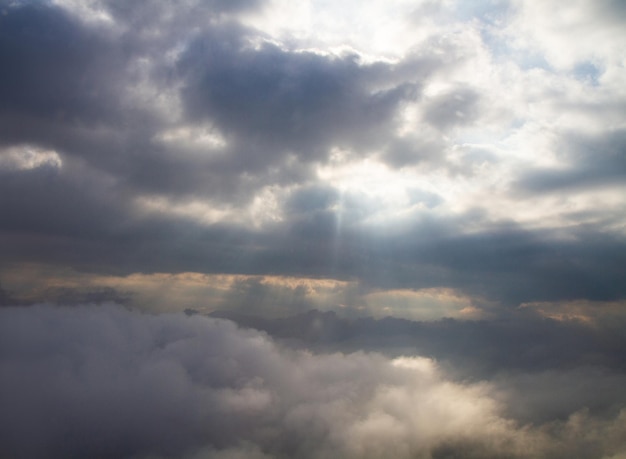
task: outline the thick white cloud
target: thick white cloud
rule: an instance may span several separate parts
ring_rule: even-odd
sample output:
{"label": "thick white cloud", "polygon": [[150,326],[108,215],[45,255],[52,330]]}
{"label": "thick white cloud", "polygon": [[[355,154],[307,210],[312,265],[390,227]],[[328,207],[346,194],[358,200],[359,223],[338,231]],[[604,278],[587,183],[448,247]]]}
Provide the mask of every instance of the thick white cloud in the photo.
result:
{"label": "thick white cloud", "polygon": [[[523,0],[512,2],[515,13],[507,32],[511,33],[514,45],[529,53],[539,53],[550,65],[560,69],[571,69],[578,64],[599,65],[600,69],[591,69],[594,73],[606,70],[605,66],[621,65],[625,49],[623,42],[623,24],[626,14],[623,4],[619,1],[607,0],[594,1],[580,0],[568,2],[566,6],[557,1],[536,2]],[[554,11],[558,7],[558,14]]]}
{"label": "thick white cloud", "polygon": [[94,457],[233,457],[362,458],[387,457],[599,457],[623,452],[626,447],[622,434],[626,421],[626,412],[613,411],[607,418],[596,418],[584,412],[567,413],[565,420],[551,419],[543,425],[523,425],[503,416],[502,397],[491,383],[463,384],[447,379],[434,361],[420,357],[387,358],[377,354],[315,354],[291,351],[277,347],[267,335],[239,329],[231,322],[196,316],[139,314],[113,306],[64,308],[40,306],[28,308],[7,308],[0,310],[0,357],[2,410],[0,414],[1,455],[16,458]]}

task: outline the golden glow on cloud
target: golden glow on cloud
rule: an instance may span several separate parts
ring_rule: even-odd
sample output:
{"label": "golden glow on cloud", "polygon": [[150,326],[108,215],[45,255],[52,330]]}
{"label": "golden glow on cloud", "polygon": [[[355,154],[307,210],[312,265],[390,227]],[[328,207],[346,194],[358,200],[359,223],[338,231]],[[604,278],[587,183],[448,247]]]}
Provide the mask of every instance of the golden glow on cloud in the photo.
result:
{"label": "golden glow on cloud", "polygon": [[[265,315],[284,316],[311,309],[332,310],[347,316],[397,317],[416,320],[435,320],[445,317],[453,317],[461,319],[476,319],[484,317],[484,312],[474,307],[471,299],[451,289],[431,288],[416,290],[403,289],[370,291],[354,281],[344,281],[327,278],[311,278],[287,276],[218,274],[206,274],[193,272],[144,274],[138,273],[122,276],[101,275],[75,271],[68,268],[61,269],[52,266],[23,264],[2,270],[3,287],[21,301],[38,302],[47,296],[52,298],[63,293],[65,300],[72,300],[72,294],[77,296],[104,288],[113,289],[128,300],[128,304],[143,310],[163,312],[177,310],[194,309],[205,313],[220,309],[235,310],[252,314],[262,307]],[[252,301],[255,307],[250,309]]]}
{"label": "golden glow on cloud", "polygon": [[609,301],[603,302],[599,301],[579,300],[547,302],[538,302],[524,303],[519,307],[522,309],[528,308],[548,318],[560,321],[577,321],[591,325],[600,325],[605,326],[614,321],[615,324],[621,324],[626,317],[626,301]]}
{"label": "golden glow on cloud", "polygon": [[366,294],[363,299],[367,307],[367,313],[375,317],[396,316],[418,320],[434,320],[446,317],[473,319],[481,318],[484,313],[473,307],[471,298],[459,294],[451,289],[433,288],[416,290],[403,289],[395,290],[382,290]]}

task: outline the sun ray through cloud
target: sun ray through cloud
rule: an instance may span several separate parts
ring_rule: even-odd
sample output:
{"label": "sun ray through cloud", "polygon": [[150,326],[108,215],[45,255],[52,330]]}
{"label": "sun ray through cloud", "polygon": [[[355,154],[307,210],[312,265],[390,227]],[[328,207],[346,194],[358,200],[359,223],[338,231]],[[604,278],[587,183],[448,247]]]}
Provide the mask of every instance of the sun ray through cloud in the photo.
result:
{"label": "sun ray through cloud", "polygon": [[100,456],[139,459],[382,457],[482,457],[616,459],[624,456],[626,281],[626,7],[614,0],[478,0],[345,0],[205,0],[130,2],[111,0],[0,0],[0,374],[0,457],[38,459]]}

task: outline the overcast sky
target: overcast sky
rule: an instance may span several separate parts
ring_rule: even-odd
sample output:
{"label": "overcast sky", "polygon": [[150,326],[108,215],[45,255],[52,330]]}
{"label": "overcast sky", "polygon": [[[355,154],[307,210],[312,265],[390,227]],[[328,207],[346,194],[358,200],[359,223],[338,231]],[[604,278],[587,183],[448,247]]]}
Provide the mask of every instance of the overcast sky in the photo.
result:
{"label": "overcast sky", "polygon": [[[274,304],[275,314],[285,314],[302,302],[322,307],[421,318],[499,313],[523,305],[548,304],[560,310],[570,301],[615,302],[625,298],[626,135],[624,117],[626,100],[624,6],[620,1],[577,1],[565,5],[548,2],[314,2],[259,1],[119,2],[61,0],[52,2],[3,2],[0,32],[0,183],[2,276],[4,293],[28,301],[47,299],[45,289],[82,287],[119,296],[135,292],[135,303],[151,308],[140,291],[164,285],[162,274],[201,311],[225,306],[205,298],[241,294],[248,284],[259,285],[267,301],[245,307],[260,310]],[[217,287],[223,295],[196,290]]]}
{"label": "overcast sky", "polygon": [[[271,333],[253,338],[234,328],[219,328],[232,342],[261,340],[270,357],[287,374],[298,359],[310,359],[310,366],[341,365],[323,352],[364,350],[383,354],[344,357],[355,373],[330,372],[334,394],[310,395],[292,380],[268,382],[267,391],[294,390],[293,400],[313,406],[344,394],[344,383],[366,368],[394,368],[378,379],[370,374],[346,407],[325,407],[308,421],[321,431],[297,430],[303,443],[283,438],[289,401],[270,409],[272,399],[254,392],[267,376],[245,368],[245,384],[230,374],[220,383],[230,390],[243,390],[263,406],[248,428],[234,420],[232,436],[204,435],[201,420],[218,414],[201,412],[185,420],[191,430],[147,449],[166,425],[150,427],[106,453],[126,457],[198,455],[202,457],[293,457],[308,442],[321,445],[311,458],[339,448],[346,457],[361,457],[369,451],[370,431],[390,429],[402,437],[395,455],[427,454],[446,458],[462,446],[477,457],[502,454],[507,443],[522,456],[528,443],[536,446],[529,456],[564,457],[570,427],[526,431],[508,422],[543,422],[575,416],[600,437],[626,418],[618,392],[626,365],[626,133],[626,3],[620,0],[533,1],[513,0],[342,0],[206,0],[202,1],[0,0],[0,297],[1,313],[25,330],[8,348],[34,337],[51,314],[79,345],[102,347],[133,320],[146,336],[184,318],[166,315],[157,326],[138,312],[219,314]],[[410,436],[422,425],[401,416],[395,429],[384,419],[369,420],[384,403],[378,389],[396,384],[410,397],[417,396],[407,367],[429,373],[426,392],[465,377],[496,386],[453,386],[487,422],[474,434],[442,417],[441,435]],[[525,414],[515,406],[544,387],[555,388],[578,370],[581,380],[605,384],[611,397],[587,404],[582,385],[551,410]],[[35,457],[100,406],[103,388],[78,371],[69,378],[99,401],[85,412],[70,414],[56,433],[41,424],[38,443],[22,457]],[[3,354],[14,378],[41,377],[54,369],[29,353],[27,369],[11,351]],[[625,457],[622,443],[588,439],[581,457]],[[99,447],[95,426],[75,451],[61,444],[49,457],[84,457]],[[193,315],[180,325],[192,337],[222,321]],[[194,366],[180,355],[162,357],[159,343],[145,351],[145,359]],[[129,399],[143,382],[122,368],[117,375]],[[61,355],[73,345],[61,333],[44,336]],[[304,358],[288,354],[294,340],[323,354]],[[113,321],[101,342],[78,331]],[[17,422],[9,454],[17,454],[28,429]],[[66,392],[51,388],[48,405],[65,401]],[[411,353],[444,362],[391,360]],[[102,362],[119,361],[123,353],[101,351]],[[148,398],[139,401],[138,416],[149,420]],[[72,312],[108,304],[90,320],[87,312]],[[344,422],[354,430],[323,436]],[[194,389],[205,395],[205,382],[192,379]],[[227,371],[206,363],[197,364],[208,372]],[[15,411],[0,421],[29,418]],[[151,397],[173,388],[166,381]],[[261,432],[266,415],[273,433]],[[129,336],[125,345],[135,346],[140,338]],[[368,399],[373,411],[358,412]],[[331,315],[306,315],[313,308]],[[191,394],[179,408],[195,403]]]}

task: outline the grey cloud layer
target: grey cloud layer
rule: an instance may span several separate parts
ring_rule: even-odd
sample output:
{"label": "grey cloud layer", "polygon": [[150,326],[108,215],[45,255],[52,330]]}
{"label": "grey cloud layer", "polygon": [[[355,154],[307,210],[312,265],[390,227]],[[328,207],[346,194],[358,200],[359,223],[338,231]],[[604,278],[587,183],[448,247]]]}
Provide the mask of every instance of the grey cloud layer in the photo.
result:
{"label": "grey cloud layer", "polygon": [[[194,118],[206,116],[215,121],[222,130],[236,139],[240,138],[257,143],[262,150],[255,153],[263,165],[273,161],[269,155],[288,152],[303,154],[308,161],[315,159],[315,153],[325,155],[328,148],[334,145],[356,144],[367,145],[385,138],[399,102],[413,95],[415,89],[408,83],[390,89],[372,92],[371,73],[380,73],[381,69],[359,65],[357,56],[342,58],[331,58],[308,52],[296,53],[284,51],[274,45],[265,45],[258,49],[242,49],[242,43],[221,43],[222,37],[208,37],[191,45],[181,60],[179,65],[188,82],[183,94],[189,114]],[[253,165],[256,157],[250,159]]]}
{"label": "grey cloud layer", "polygon": [[[53,150],[63,164],[47,163],[28,168],[0,167],[0,255],[5,263],[32,262],[74,266],[78,269],[112,273],[191,271],[297,275],[359,280],[370,287],[393,288],[453,287],[471,295],[512,305],[530,301],[572,299],[612,300],[624,298],[624,237],[611,222],[611,210],[600,209],[595,223],[576,226],[589,215],[571,213],[572,226],[556,229],[525,229],[514,220],[497,222],[482,210],[491,203],[477,202],[474,210],[446,214],[444,198],[416,182],[406,220],[385,229],[367,221],[373,208],[381,205],[318,178],[316,168],[327,164],[334,148],[345,148],[350,159],[376,158],[396,172],[405,166],[439,170],[453,179],[471,174],[474,166],[499,162],[488,154],[465,155],[463,163],[450,161],[449,135],[489,119],[488,96],[469,84],[456,83],[435,97],[424,96],[423,86],[461,65],[468,51],[449,38],[431,39],[432,49],[415,49],[398,62],[378,61],[366,63],[357,54],[336,56],[289,48],[271,41],[269,36],[239,23],[237,13],[262,8],[260,2],[212,2],[194,3],[174,11],[166,1],[137,6],[103,2],[100,9],[110,14],[111,22],[98,22],[49,3],[3,3],[0,19],[0,155],[9,157],[8,149]],[[524,167],[512,182],[511,192],[527,200],[548,192],[618,185],[623,175],[623,129],[617,128],[594,135],[579,136],[563,131],[554,145],[567,168]],[[241,215],[265,187],[278,187],[276,207],[283,211],[283,220],[259,226],[228,221],[208,223],[174,213],[196,199]],[[412,134],[399,135],[399,116],[407,104],[416,104],[419,114]],[[201,147],[184,136],[192,129],[218,132],[225,142]],[[169,211],[146,211],[137,199],[165,198]],[[619,20],[602,12],[598,20]],[[165,142],[166,133],[179,140]]]}
{"label": "grey cloud layer", "polygon": [[[487,383],[463,384],[451,382],[431,360],[412,357],[392,361],[378,354],[314,354],[283,350],[259,332],[239,330],[230,322],[196,316],[173,315],[147,316],[108,306],[97,308],[56,308],[41,306],[30,308],[2,308],[0,366],[2,371],[1,454],[18,458],[94,457],[228,457],[237,454],[247,457],[430,457],[598,457],[623,452],[624,413],[616,411],[603,418],[566,410],[569,402],[564,397],[566,418],[559,420],[547,416],[549,422],[525,426],[503,417],[497,387]],[[531,377],[517,383],[539,398],[547,385],[560,385],[567,374],[542,375],[538,392]],[[614,390],[623,383],[620,378],[586,372],[589,384]]]}
{"label": "grey cloud layer", "polygon": [[563,167],[551,169],[541,169],[531,171],[522,176],[519,184],[521,189],[533,193],[558,192],[571,190],[609,186],[615,183],[623,183],[626,170],[626,132],[622,129],[611,129],[604,132],[602,137],[593,137],[572,133],[563,141],[560,149],[565,152],[563,160]]}
{"label": "grey cloud layer", "polygon": [[591,367],[608,368],[620,371],[626,370],[626,341],[620,332],[622,323],[605,324],[592,328],[580,322],[562,322],[533,315],[529,310],[505,319],[472,321],[448,319],[429,322],[420,322],[388,317],[383,319],[361,318],[340,318],[332,311],[321,312],[314,310],[285,318],[271,319],[225,310],[212,313],[214,317],[230,319],[242,326],[264,331],[276,339],[325,352],[366,350],[381,352],[391,356],[397,356],[415,353],[445,362],[463,378],[478,380],[492,378],[500,372],[539,372]]}

